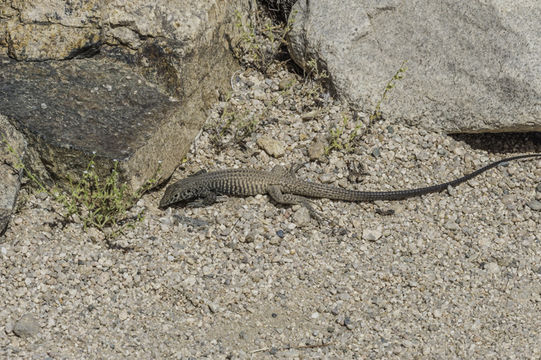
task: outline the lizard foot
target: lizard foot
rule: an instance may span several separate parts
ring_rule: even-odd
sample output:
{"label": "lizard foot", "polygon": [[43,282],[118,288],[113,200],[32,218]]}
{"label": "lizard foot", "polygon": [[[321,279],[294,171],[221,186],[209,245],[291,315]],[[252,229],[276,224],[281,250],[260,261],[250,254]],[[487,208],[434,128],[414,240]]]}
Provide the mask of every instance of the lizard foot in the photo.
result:
{"label": "lizard foot", "polygon": [[269,196],[277,203],[287,205],[301,205],[308,209],[310,216],[320,222],[325,218],[319,213],[314,208],[315,203],[304,197],[298,195],[290,194],[283,194],[279,186],[274,185],[269,187],[268,192]]}

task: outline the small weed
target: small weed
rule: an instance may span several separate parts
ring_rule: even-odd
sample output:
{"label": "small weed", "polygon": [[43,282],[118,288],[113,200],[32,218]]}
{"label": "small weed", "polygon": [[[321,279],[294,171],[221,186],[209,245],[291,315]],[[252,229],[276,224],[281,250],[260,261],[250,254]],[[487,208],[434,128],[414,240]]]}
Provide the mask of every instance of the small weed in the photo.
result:
{"label": "small weed", "polygon": [[37,178],[34,174],[27,169],[22,161],[22,157],[12,145],[8,141],[2,133],[2,139],[1,143],[5,146],[9,153],[13,155],[17,159],[16,163],[11,165],[17,170],[23,170],[29,179],[39,188],[41,192],[49,192],[41,182]]}
{"label": "small weed", "polygon": [[342,126],[334,127],[330,129],[329,144],[325,149],[325,154],[328,155],[331,151],[336,150],[340,150],[344,149],[346,145],[341,138],[345,131],[348,121],[348,117],[344,114]]}
{"label": "small weed", "polygon": [[288,79],[282,91],[281,92],[282,96],[290,96],[292,93],[294,89],[296,84],[297,84],[297,79],[296,81],[295,77],[290,77],[292,78]]}
{"label": "small weed", "polygon": [[137,222],[143,219],[143,211],[130,218],[124,218],[127,212],[143,194],[155,185],[158,172],[137,191],[131,192],[127,184],[121,182],[118,167],[118,161],[115,160],[109,175],[104,179],[100,179],[95,169],[95,154],[90,160],[85,171],[79,181],[69,180],[69,193],[65,192],[55,196],[64,206],[66,213],[62,216],[69,218],[76,213],[82,221],[84,228],[93,227],[103,231],[107,227],[113,228],[115,233],[120,234],[127,227],[131,227]]}
{"label": "small weed", "polygon": [[228,104],[217,121],[205,127],[210,134],[210,141],[217,149],[222,149],[231,141],[237,145],[242,146],[245,142],[256,130],[260,122],[260,116],[252,114],[244,113],[239,114],[232,110]]}
{"label": "small weed", "polygon": [[374,111],[369,116],[368,125],[364,126],[362,120],[358,120],[353,128],[349,133],[345,139],[343,139],[348,127],[349,119],[346,115],[343,115],[342,124],[336,127],[331,128],[328,142],[329,144],[325,149],[325,154],[328,155],[331,151],[338,150],[344,150],[348,152],[352,152],[354,148],[353,144],[361,137],[361,129],[364,127],[368,130],[374,122],[380,120],[382,116],[381,110],[381,106],[387,98],[389,93],[395,86],[397,81],[403,79],[404,73],[408,70],[405,66],[406,62],[405,60],[400,67],[386,85],[379,100],[377,102]]}
{"label": "small weed", "polygon": [[307,72],[305,72],[305,78],[310,78],[316,81],[326,81],[329,77],[328,73],[324,70],[321,70],[315,59],[310,59],[306,64],[306,68]]}
{"label": "small weed", "polygon": [[346,114],[342,114],[342,123],[340,126],[334,127],[330,129],[329,144],[325,149],[325,154],[328,155],[331,151],[336,150],[344,150],[347,152],[352,152],[354,149],[353,143],[357,140],[359,136],[360,130],[363,126],[362,120],[357,121],[354,127],[346,136],[347,130],[349,128],[350,118]]}
{"label": "small weed", "polygon": [[369,118],[369,125],[378,120],[382,118],[381,110],[381,106],[387,97],[390,90],[392,90],[396,85],[396,81],[403,80],[404,74],[407,70],[407,67],[405,67],[407,60],[404,60],[401,66],[396,72],[386,85],[384,90],[380,98],[376,104],[376,106],[374,110],[371,114]]}
{"label": "small weed", "polygon": [[261,11],[256,11],[256,20],[254,25],[244,17],[238,10],[236,13],[236,26],[240,32],[240,39],[234,49],[234,54],[243,64],[253,67],[266,74],[272,63],[280,58],[280,55],[287,53],[286,46],[286,36],[290,32],[293,16],[286,24],[273,24],[270,18],[262,20],[260,15]]}
{"label": "small weed", "polygon": [[47,193],[63,205],[63,211],[60,215],[67,221],[72,221],[74,214],[81,220],[84,228],[94,227],[102,231],[107,227],[113,230],[109,236],[114,237],[122,233],[127,228],[133,227],[138,221],[142,220],[144,215],[142,211],[134,216],[126,218],[127,212],[143,194],[155,185],[160,166],[158,168],[154,176],[135,192],[131,192],[126,183],[120,182],[120,173],[118,167],[118,161],[115,161],[110,173],[105,179],[101,179],[95,169],[95,153],[91,158],[86,169],[83,173],[81,179],[77,181],[70,179],[68,189],[60,190],[57,186],[49,189],[25,166],[20,155],[3,136],[2,143],[6,145],[7,150],[18,159],[14,167],[23,170],[26,176],[42,191]]}
{"label": "small weed", "polygon": [[239,144],[244,142],[248,137],[252,136],[260,122],[259,117],[255,116],[251,116],[250,118],[246,118],[242,120],[238,123],[236,131],[234,133],[234,139],[235,143]]}
{"label": "small weed", "polygon": [[306,63],[305,71],[304,76],[304,81],[300,91],[302,96],[308,100],[311,100],[314,104],[318,102],[318,100],[322,94],[326,92],[325,86],[329,79],[328,73],[320,68],[316,60],[312,59]]}

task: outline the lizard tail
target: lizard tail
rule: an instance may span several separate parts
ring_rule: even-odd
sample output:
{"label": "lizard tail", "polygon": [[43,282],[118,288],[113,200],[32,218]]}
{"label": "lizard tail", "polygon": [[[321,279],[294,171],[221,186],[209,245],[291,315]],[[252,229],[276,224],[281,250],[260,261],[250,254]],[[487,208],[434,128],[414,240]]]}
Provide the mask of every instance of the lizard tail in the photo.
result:
{"label": "lizard tail", "polygon": [[506,158],[489,164],[469,174],[451,181],[430,186],[417,188],[413,189],[392,191],[353,191],[353,201],[364,201],[387,200],[399,200],[407,198],[419,196],[431,193],[445,191],[449,186],[454,187],[471,179],[503,163],[520,159],[541,157],[541,154],[529,154],[527,155],[522,155]]}

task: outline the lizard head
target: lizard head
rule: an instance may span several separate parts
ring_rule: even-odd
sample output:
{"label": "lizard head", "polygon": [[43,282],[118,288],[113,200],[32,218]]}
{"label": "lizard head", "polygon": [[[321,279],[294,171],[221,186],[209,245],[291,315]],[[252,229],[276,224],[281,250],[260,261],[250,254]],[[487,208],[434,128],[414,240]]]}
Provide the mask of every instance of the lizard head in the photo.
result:
{"label": "lizard head", "polygon": [[162,209],[176,203],[188,201],[193,200],[199,197],[202,191],[202,189],[191,178],[187,178],[179,181],[167,187],[163,197],[160,201],[159,206]]}

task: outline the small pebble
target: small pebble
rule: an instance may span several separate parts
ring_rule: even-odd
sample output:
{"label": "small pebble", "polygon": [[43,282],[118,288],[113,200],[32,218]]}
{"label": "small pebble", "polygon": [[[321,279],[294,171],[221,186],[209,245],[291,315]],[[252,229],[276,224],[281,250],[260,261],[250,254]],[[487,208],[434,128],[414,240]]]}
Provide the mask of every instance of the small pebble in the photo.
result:
{"label": "small pebble", "polygon": [[344,319],[343,324],[348,330],[352,330],[354,329],[354,325],[349,316],[346,316]]}
{"label": "small pebble", "polygon": [[311,143],[308,149],[309,160],[313,161],[322,159],[325,154],[325,147],[327,146],[327,142],[325,140],[320,137],[316,137]]}
{"label": "small pebble", "polygon": [[47,199],[49,195],[48,193],[44,191],[41,191],[37,193],[36,196],[38,199],[43,201]]}
{"label": "small pebble", "polygon": [[459,229],[460,228],[458,224],[454,221],[451,220],[445,223],[445,228],[449,229],[450,230],[455,231]]}
{"label": "small pebble", "polygon": [[431,155],[426,151],[423,151],[416,154],[417,161],[418,160],[424,162],[428,160],[429,159]]}
{"label": "small pebble", "polygon": [[499,265],[495,262],[491,262],[485,265],[485,269],[488,273],[495,274],[499,272],[500,270]]}
{"label": "small pebble", "polygon": [[306,207],[302,206],[293,214],[293,220],[296,225],[301,227],[310,224],[311,220],[310,212],[309,211]]}
{"label": "small pebble", "polygon": [[279,90],[283,91],[289,88],[295,83],[295,79],[291,78],[284,78],[279,81]]}
{"label": "small pebble", "polygon": [[270,138],[266,136],[261,136],[263,137],[258,138],[257,142],[258,146],[264,150],[267,154],[276,158],[281,157],[285,154],[285,149],[286,147],[284,142]]}
{"label": "small pebble", "polygon": [[536,211],[541,211],[541,201],[533,199],[533,200],[528,201],[527,205],[533,210]]}
{"label": "small pebble", "polygon": [[39,323],[34,316],[30,314],[26,314],[18,320],[15,323],[13,327],[13,333],[18,336],[24,338],[32,337],[38,334],[40,328]]}
{"label": "small pebble", "polygon": [[376,228],[368,229],[363,229],[362,237],[364,240],[371,241],[376,241],[380,239],[382,235],[382,227],[381,225]]}

